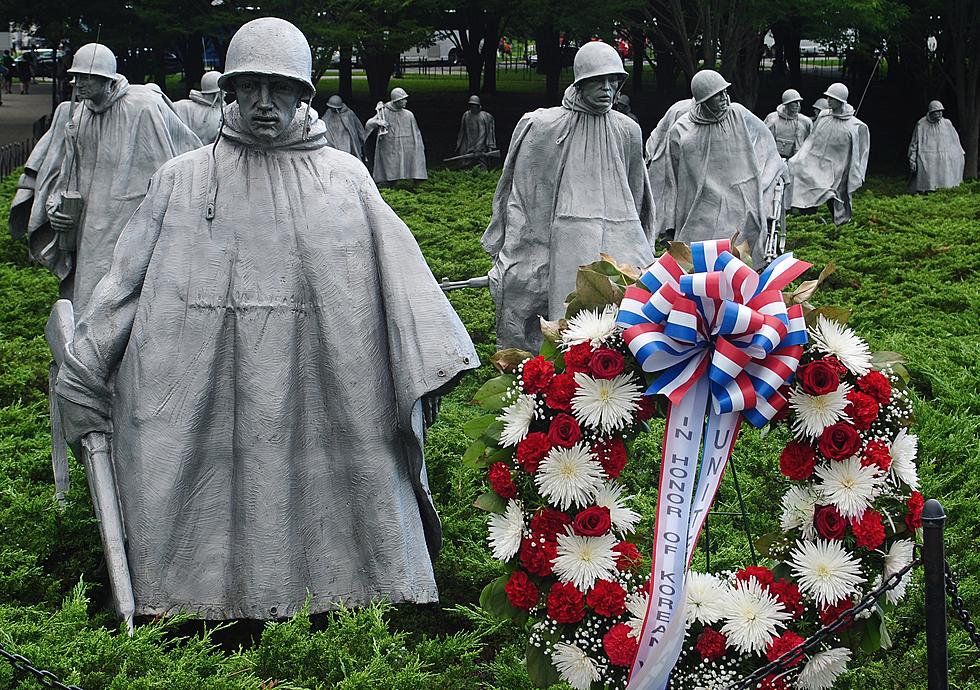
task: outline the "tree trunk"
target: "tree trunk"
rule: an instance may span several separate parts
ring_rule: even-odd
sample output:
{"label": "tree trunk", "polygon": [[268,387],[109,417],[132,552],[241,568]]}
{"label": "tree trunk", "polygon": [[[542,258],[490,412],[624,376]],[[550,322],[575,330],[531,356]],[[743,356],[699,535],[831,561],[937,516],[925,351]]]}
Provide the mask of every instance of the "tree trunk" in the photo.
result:
{"label": "tree trunk", "polygon": [[157,46],[152,49],[153,57],[152,71],[153,77],[153,81],[158,84],[165,94],[166,92],[166,75],[165,53],[164,48]]}
{"label": "tree trunk", "polygon": [[494,36],[492,42],[489,32],[485,38],[483,53],[483,86],[482,91],[485,93],[496,93],[497,87],[496,83],[497,69],[497,47],[499,40],[498,30],[494,28],[493,32]]}
{"label": "tree trunk", "polygon": [[191,34],[185,42],[185,48],[183,56],[184,76],[183,84],[184,88],[183,96],[187,96],[189,92],[195,85],[199,85],[204,72],[203,37],[199,34]]}
{"label": "tree trunk", "polygon": [[673,53],[670,50],[658,48],[656,39],[654,45],[656,60],[655,70],[656,82],[656,89],[657,93],[661,98],[672,97],[676,83],[678,75],[681,71],[680,66]]}
{"label": "tree trunk", "polygon": [[559,44],[559,32],[551,26],[538,28],[535,38],[538,62],[537,71],[546,75],[546,98],[549,103],[553,104],[558,102],[559,96],[560,77],[562,68],[562,50]]}
{"label": "tree trunk", "polygon": [[634,26],[630,33],[633,66],[631,78],[631,91],[635,94],[641,92],[643,87],[643,67],[645,55],[645,35],[641,26]]}
{"label": "tree trunk", "polygon": [[339,50],[339,96],[348,104],[353,98],[353,93],[352,70],[353,66],[352,53],[352,45],[342,45]]}
{"label": "tree trunk", "polygon": [[366,52],[363,56],[363,62],[367,78],[372,101],[387,101],[389,84],[398,58],[398,54]]}

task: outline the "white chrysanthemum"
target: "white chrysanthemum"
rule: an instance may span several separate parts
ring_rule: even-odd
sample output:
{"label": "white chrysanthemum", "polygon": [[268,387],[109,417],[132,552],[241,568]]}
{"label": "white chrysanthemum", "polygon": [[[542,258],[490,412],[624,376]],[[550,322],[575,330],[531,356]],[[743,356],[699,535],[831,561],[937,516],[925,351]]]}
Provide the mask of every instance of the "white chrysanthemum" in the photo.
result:
{"label": "white chrysanthemum", "polygon": [[603,469],[594,457],[588,447],[580,443],[570,448],[552,448],[548,455],[540,464],[534,479],[541,494],[553,504],[564,511],[573,505],[581,507],[591,502],[602,484],[603,478]]}
{"label": "white chrysanthemum", "polygon": [[901,429],[891,444],[890,453],[892,460],[888,475],[898,482],[903,483],[914,490],[919,490],[919,481],[915,461],[917,454],[917,445],[918,439],[916,435],[908,434],[906,429]]}
{"label": "white chrysanthemum", "polygon": [[598,537],[588,537],[568,533],[557,536],[557,556],[553,565],[554,572],[561,582],[572,582],[580,591],[585,592],[593,586],[597,579],[613,579],[617,573],[616,560],[617,553],[612,549],[620,542],[616,537],[608,533]]}
{"label": "white chrysanthemum", "polygon": [[870,349],[867,343],[855,334],[853,330],[819,314],[816,327],[810,329],[810,337],[815,348],[829,355],[834,355],[853,375],[862,376],[871,370],[872,359]]}
{"label": "white chrysanthemum", "polygon": [[640,636],[647,611],[649,603],[649,594],[643,589],[638,589],[628,596],[626,603],[627,610],[631,618],[627,621],[631,628],[630,636],[636,638]]}
{"label": "white chrysanthemum", "polygon": [[825,501],[833,504],[844,518],[860,518],[871,505],[876,493],[876,487],[883,481],[878,477],[879,468],[875,465],[863,466],[856,456],[844,460],[821,463],[814,471],[820,481],[816,487]]}
{"label": "white chrysanthemum", "polygon": [[524,530],[524,517],[521,503],[511,498],[507,504],[504,513],[493,513],[489,518],[489,535],[488,539],[494,558],[506,563],[518,553],[522,541]]}
{"label": "white chrysanthemum", "polygon": [[799,541],[790,555],[791,570],[803,592],[811,595],[819,606],[834,604],[858,591],[857,586],[866,580],[861,574],[861,563],[847,552],[839,542],[819,540],[805,542]]}
{"label": "white chrysanthemum", "polygon": [[589,690],[594,682],[599,681],[600,675],[597,664],[580,648],[574,644],[558,643],[554,645],[551,655],[552,661],[562,679],[577,690]]}
{"label": "white chrysanthemum", "polygon": [[789,402],[791,409],[795,414],[792,424],[794,435],[804,435],[812,438],[819,437],[825,428],[839,421],[849,419],[844,411],[849,403],[846,396],[852,389],[849,384],[841,383],[835,391],[823,395],[815,396],[807,394],[797,387],[792,393]]}
{"label": "white chrysanthemum", "polygon": [[588,342],[594,347],[598,347],[617,331],[616,319],[617,313],[617,307],[610,305],[605,307],[601,313],[596,309],[583,310],[570,319],[566,328],[561,334],[561,340],[566,349],[581,343]]}
{"label": "white chrysanthemum", "polygon": [[631,374],[622,374],[610,380],[596,379],[582,373],[576,373],[574,377],[579,386],[575,393],[571,403],[573,412],[578,420],[587,426],[598,429],[606,433],[623,428],[632,420],[638,407],[638,402],[642,395],[642,391]]}
{"label": "white chrysanthemum", "polygon": [[610,518],[613,528],[622,533],[632,533],[641,517],[638,513],[627,507],[625,501],[633,497],[630,496],[622,497],[623,487],[612,481],[603,483],[596,492],[593,500],[597,506],[606,507],[610,512]]}
{"label": "white chrysanthemum", "polygon": [[785,621],[792,617],[773,595],[763,588],[755,578],[751,578],[747,581],[738,581],[728,591],[721,603],[725,622],[721,630],[726,636],[729,643],[743,653],[762,653],[777,634],[777,628],[784,627]]}
{"label": "white chrysanthemum", "polygon": [[816,535],[813,519],[815,508],[820,499],[820,495],[811,482],[800,484],[793,484],[782,499],[783,512],[781,518],[781,528],[784,532],[801,528],[804,539],[813,539]]}
{"label": "white chrysanthemum", "polygon": [[795,681],[795,687],[801,690],[829,690],[834,684],[839,675],[844,672],[851,657],[851,651],[846,648],[833,648],[816,654],[808,660]]}
{"label": "white chrysanthemum", "polygon": [[685,582],[685,614],[688,627],[696,621],[708,625],[719,621],[724,615],[723,601],[727,593],[727,586],[715,575],[693,571],[688,571]]}
{"label": "white chrysanthemum", "polygon": [[536,399],[535,395],[521,394],[514,403],[504,408],[498,419],[504,423],[504,427],[501,436],[500,442],[503,447],[515,446],[526,437],[531,423],[535,416]]}
{"label": "white chrysanthemum", "polygon": [[[914,543],[910,540],[897,540],[891,544],[888,551],[885,555],[883,569],[885,579],[901,570],[913,560],[914,550]],[[906,573],[895,588],[886,593],[887,601],[892,604],[896,604],[904,598],[911,578],[911,573]]]}

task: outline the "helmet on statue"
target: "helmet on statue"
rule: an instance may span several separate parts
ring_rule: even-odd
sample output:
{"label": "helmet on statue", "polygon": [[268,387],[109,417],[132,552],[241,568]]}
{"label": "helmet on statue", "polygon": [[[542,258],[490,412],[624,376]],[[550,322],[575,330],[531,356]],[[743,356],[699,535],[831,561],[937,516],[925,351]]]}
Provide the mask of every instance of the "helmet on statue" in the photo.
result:
{"label": "helmet on statue", "polygon": [[846,104],[849,94],[848,88],[842,83],[837,82],[830,85],[823,95],[837,100]]}
{"label": "helmet on statue", "polygon": [[800,102],[804,100],[798,91],[794,89],[788,89],[783,92],[781,99],[781,104],[786,105],[793,102]]}
{"label": "helmet on statue", "polygon": [[691,81],[691,92],[696,104],[702,104],[710,98],[731,86],[731,84],[724,79],[721,74],[713,70],[707,69],[699,71],[695,74]]}
{"label": "helmet on statue", "polygon": [[482,105],[480,97],[476,95],[471,95],[468,100],[468,104],[473,105]]}
{"label": "helmet on statue", "polygon": [[96,43],[89,43],[79,48],[74,55],[72,65],[66,72],[75,75],[94,75],[113,80],[121,77],[116,71],[117,65],[116,57],[110,49],[104,45]]}
{"label": "helmet on statue", "polygon": [[825,110],[829,108],[829,101],[825,98],[820,98],[816,101],[815,101],[812,107],[817,110]]}
{"label": "helmet on statue", "polygon": [[216,71],[208,71],[201,77],[201,94],[213,94],[219,92],[220,88],[218,84],[223,73]]}
{"label": "helmet on statue", "polygon": [[391,92],[390,97],[391,102],[395,102],[409,98],[409,94],[403,89],[399,87],[395,87]]}
{"label": "helmet on statue", "polygon": [[594,77],[610,75],[614,75],[622,79],[628,78],[628,73],[623,66],[622,60],[616,50],[611,46],[601,41],[591,41],[577,50],[573,64],[574,84],[578,84],[584,80]]}
{"label": "helmet on statue", "polygon": [[265,17],[250,21],[241,26],[232,38],[227,49],[225,65],[226,71],[218,80],[219,88],[233,92],[233,81],[236,77],[249,74],[284,77],[300,83],[304,88],[306,97],[311,97],[316,93],[311,80],[312,68],[312,55],[308,40],[296,26],[282,19],[271,17]]}
{"label": "helmet on statue", "polygon": [[930,113],[938,111],[942,112],[942,111],[946,110],[941,102],[937,100],[929,101],[927,112]]}
{"label": "helmet on statue", "polygon": [[332,95],[328,100],[326,105],[330,108],[336,110],[342,110],[344,106],[344,103],[342,99],[339,95]]}

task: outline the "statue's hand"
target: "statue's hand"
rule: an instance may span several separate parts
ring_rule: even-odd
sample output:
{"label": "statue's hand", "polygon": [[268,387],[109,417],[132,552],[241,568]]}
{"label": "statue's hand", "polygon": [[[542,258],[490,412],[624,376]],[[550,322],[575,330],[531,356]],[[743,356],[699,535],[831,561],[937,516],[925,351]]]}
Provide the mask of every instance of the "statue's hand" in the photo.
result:
{"label": "statue's hand", "polygon": [[49,214],[49,221],[53,229],[58,232],[69,232],[73,229],[74,221],[72,217],[59,211],[54,211]]}
{"label": "statue's hand", "polygon": [[422,406],[424,427],[427,429],[436,422],[441,404],[441,396],[433,395],[427,395],[422,398]]}
{"label": "statue's hand", "polygon": [[100,432],[109,433],[111,429],[111,422],[100,413],[92,408],[70,401],[63,397],[59,397],[58,403],[65,437],[70,445],[77,447],[83,437],[92,432]]}
{"label": "statue's hand", "polygon": [[914,175],[917,171],[917,166],[916,161],[912,160],[909,161],[910,172]]}

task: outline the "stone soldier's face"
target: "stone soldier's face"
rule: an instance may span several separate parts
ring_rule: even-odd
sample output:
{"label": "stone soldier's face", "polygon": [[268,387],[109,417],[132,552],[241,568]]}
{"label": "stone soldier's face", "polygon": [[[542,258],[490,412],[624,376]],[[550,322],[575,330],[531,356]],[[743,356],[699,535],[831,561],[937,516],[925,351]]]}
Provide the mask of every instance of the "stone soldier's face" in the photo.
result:
{"label": "stone soldier's face", "polygon": [[480,112],[481,108],[482,107],[478,104],[470,104],[469,107],[470,112],[475,113],[476,113]]}
{"label": "stone soldier's face", "polygon": [[801,101],[793,101],[785,105],[786,112],[792,115],[798,115],[801,109]]}
{"label": "stone soldier's face", "polygon": [[835,112],[839,112],[842,108],[845,102],[832,97],[828,97],[829,108]]}
{"label": "stone soldier's face", "polygon": [[265,75],[246,75],[235,79],[233,84],[243,121],[251,133],[258,138],[270,141],[282,134],[293,120],[303,92],[302,84],[290,79]]}
{"label": "stone soldier's face", "polygon": [[408,98],[403,98],[392,102],[392,107],[397,110],[401,110],[406,108],[408,102]]}
{"label": "stone soldier's face", "polygon": [[98,75],[88,75],[76,74],[74,78],[78,95],[80,99],[86,99],[95,102],[101,102],[108,93],[111,82],[108,78]]}
{"label": "stone soldier's face", "polygon": [[937,122],[942,119],[944,114],[942,110],[935,110],[927,114],[927,117],[930,122]]}
{"label": "stone soldier's face", "polygon": [[719,117],[727,111],[730,105],[730,99],[726,89],[725,89],[707,99],[704,104],[708,111],[712,113],[715,117]]}
{"label": "stone soldier's face", "polygon": [[578,87],[583,100],[589,106],[596,109],[608,109],[613,105],[615,96],[620,84],[620,78],[615,75],[600,75],[583,80]]}

